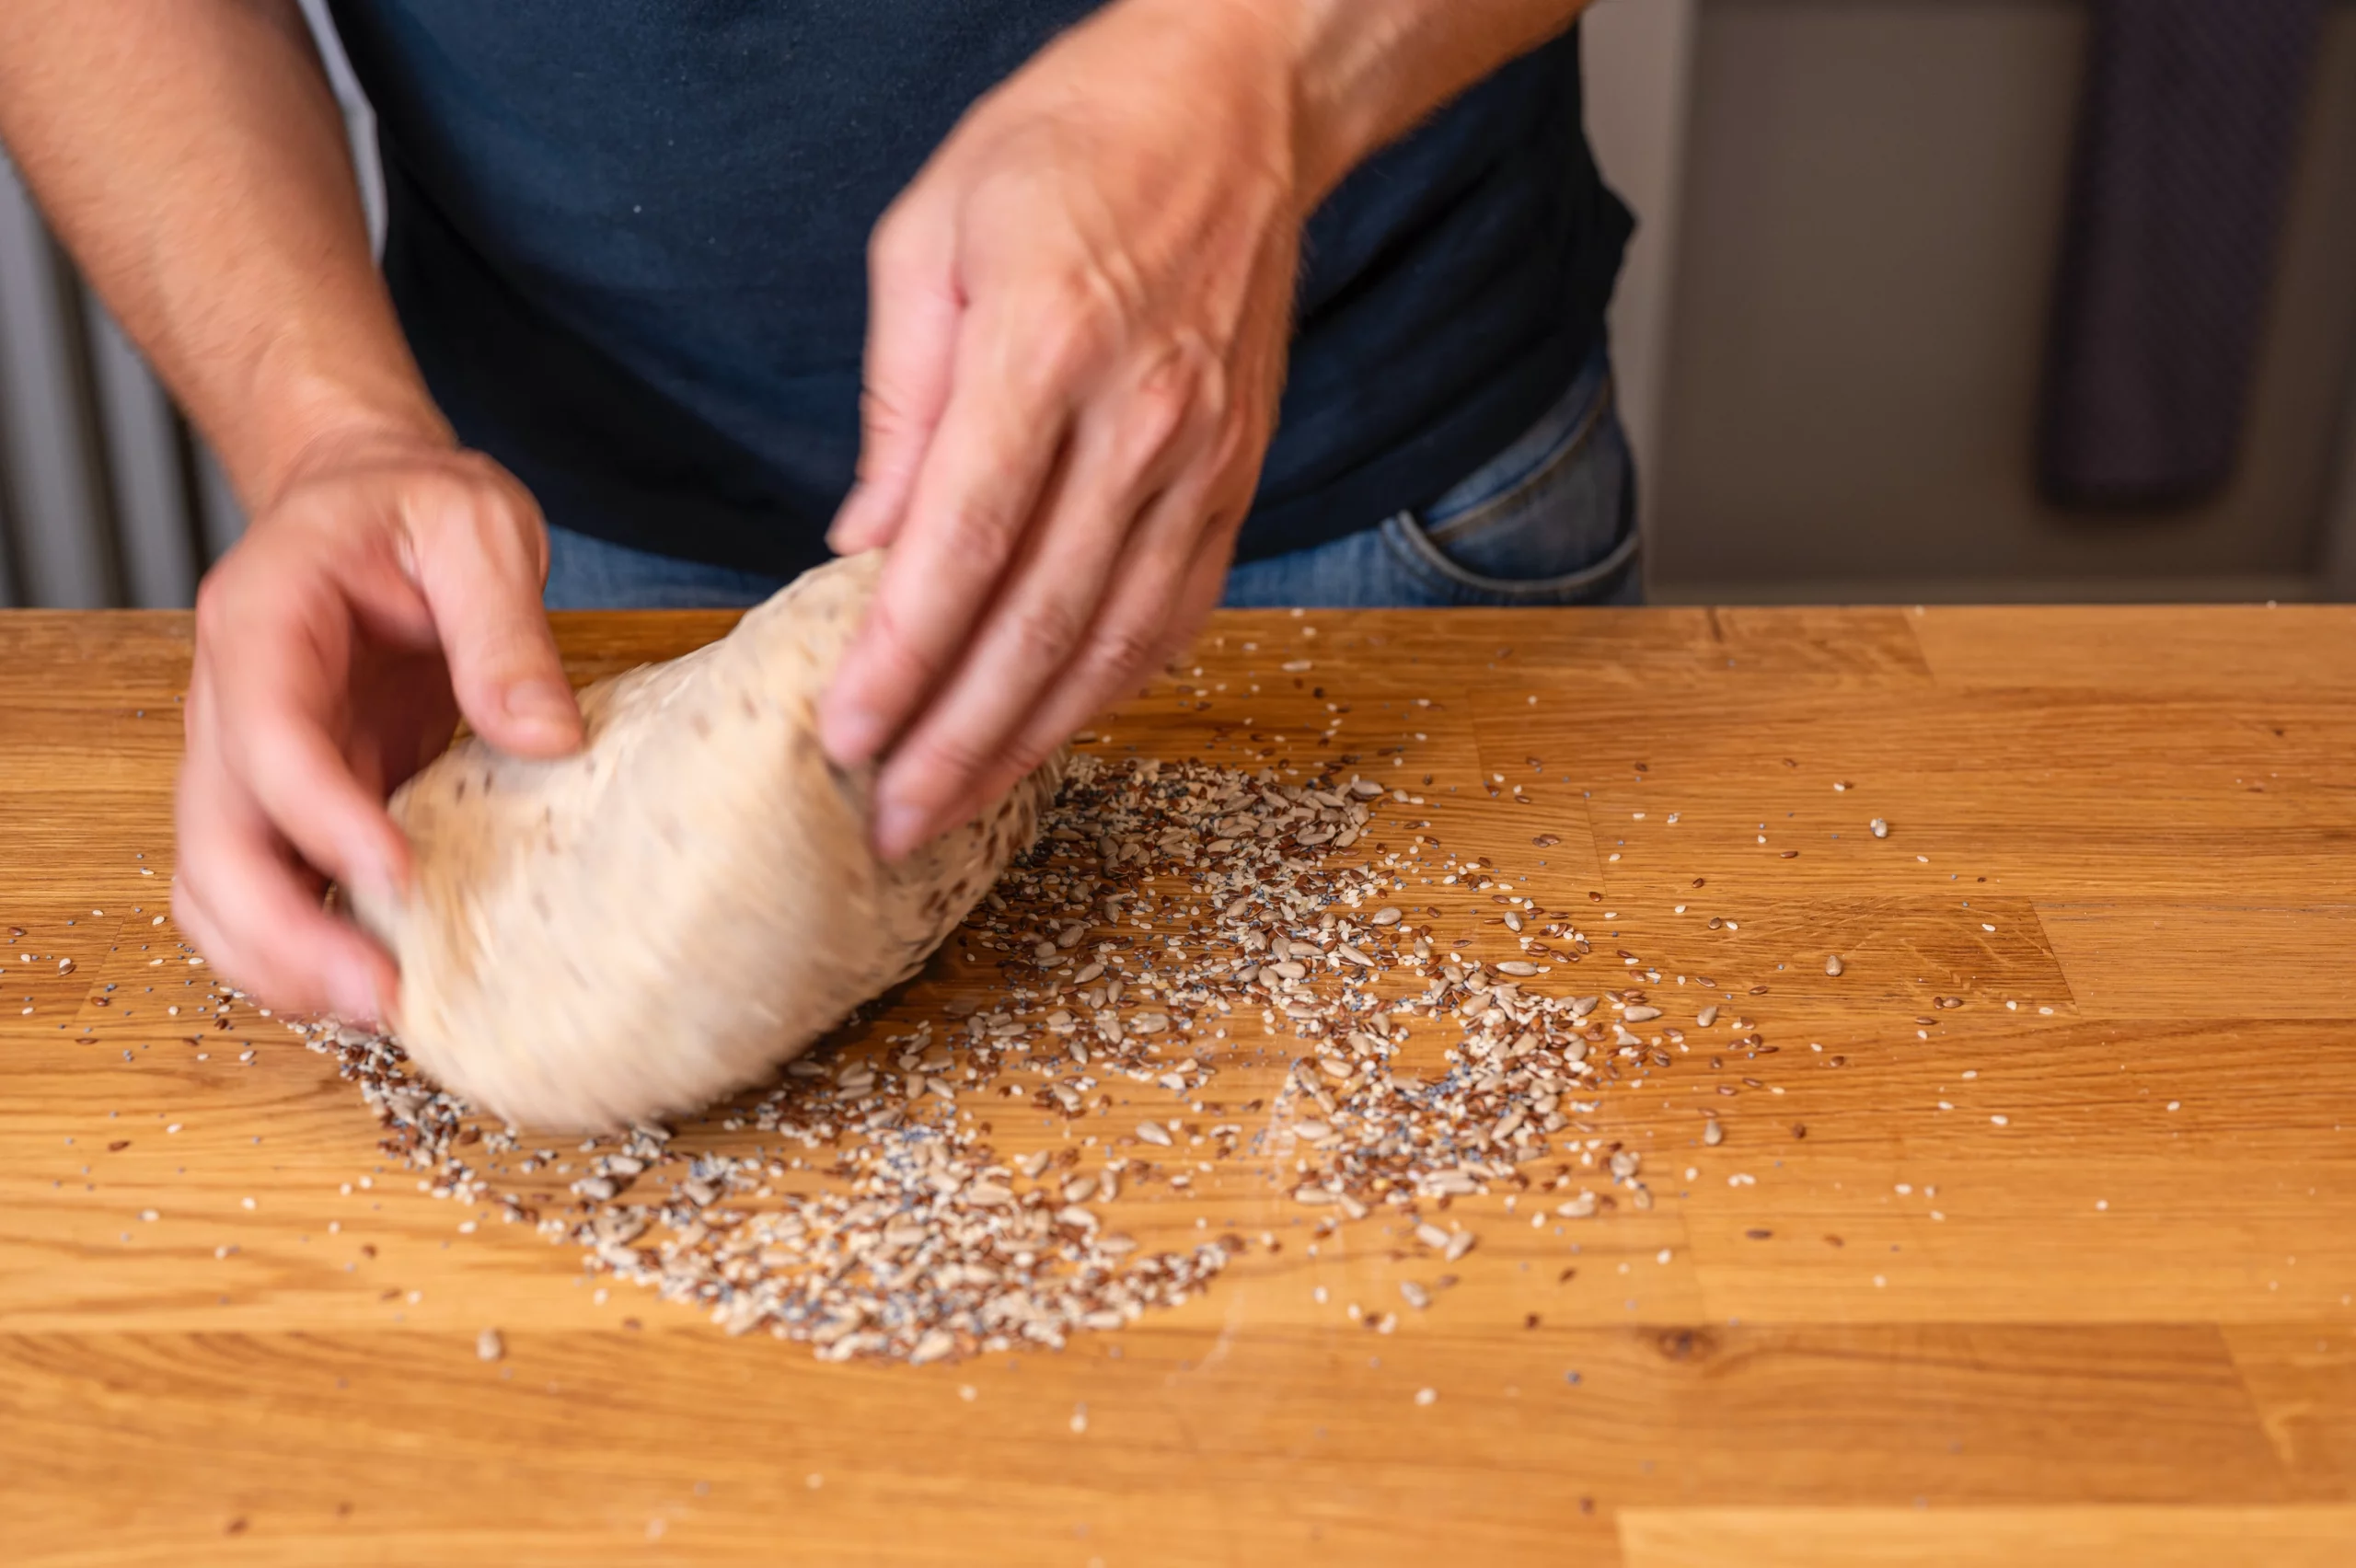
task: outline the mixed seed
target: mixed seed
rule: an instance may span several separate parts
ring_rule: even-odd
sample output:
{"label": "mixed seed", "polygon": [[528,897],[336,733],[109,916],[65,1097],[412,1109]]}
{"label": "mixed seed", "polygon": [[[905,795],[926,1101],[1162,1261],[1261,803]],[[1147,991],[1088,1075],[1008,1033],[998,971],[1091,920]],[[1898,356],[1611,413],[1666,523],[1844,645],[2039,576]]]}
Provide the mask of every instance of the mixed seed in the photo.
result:
{"label": "mixed seed", "polygon": [[[1242,768],[1082,757],[1041,835],[905,997],[884,998],[768,1085],[685,1123],[537,1149],[420,1078],[394,1039],[327,1022],[294,1026],[356,1083],[423,1192],[479,1209],[457,1231],[495,1216],[584,1251],[586,1270],[700,1307],[731,1333],[767,1330],[829,1357],[931,1362],[1111,1330],[1201,1294],[1239,1256],[1283,1249],[1279,1228],[1239,1234],[1230,1198],[1253,1185],[1318,1239],[1354,1220],[1380,1225],[1395,1262],[1458,1265],[1504,1212],[1552,1228],[1654,1202],[1645,1155],[1598,1125],[1614,1085],[1685,1064],[1715,1097],[1785,1091],[1762,1080],[1774,1056],[1733,986],[1662,970],[1527,895],[1530,876],[1443,848],[1420,795],[1349,772],[1355,755],[1321,766],[1279,758],[1287,736],[1216,727],[1210,751],[1239,741]],[[231,1031],[237,993],[200,974],[164,1012],[202,1063]],[[1700,1148],[1754,1136],[1715,1098],[1680,1113]],[[1431,1310],[1459,1277],[1444,1271],[1392,1283],[1408,1310]],[[1671,1131],[1663,1099],[1646,1095],[1637,1142]],[[77,961],[30,943],[16,963],[73,974]],[[1912,1021],[1921,1039],[1966,997],[1936,995]],[[86,1009],[144,999],[110,981],[76,999]],[[992,1122],[1035,1113],[1045,1135],[1013,1129],[1002,1148]],[[1386,1332],[1399,1316],[1348,1303],[1350,1320]],[[478,1333],[477,1356],[499,1363],[508,1348],[495,1327]],[[1811,1043],[1800,1062],[1838,1069],[1847,1059]],[[1540,803],[1494,771],[1486,794]],[[146,967],[205,963],[181,944]],[[1322,742],[1333,742],[1349,705],[1330,703]],[[1735,919],[1695,911],[1709,931],[1738,931]],[[1617,912],[1580,908],[1617,940]],[[1151,1247],[1114,1228],[1126,1219],[1162,1241]],[[1373,761],[1403,767],[1405,746],[1384,746]],[[1826,952],[1822,973],[1839,979],[1849,961]],[[1540,831],[1529,840],[1542,853],[1565,841]]]}
{"label": "mixed seed", "polygon": [[[1581,1123],[1611,1080],[1669,1066],[1686,1038],[1648,992],[1662,976],[1623,949],[1610,986],[1582,996],[1552,979],[1595,951],[1589,933],[1519,894],[1487,860],[1442,851],[1408,794],[1333,768],[1301,781],[1198,763],[1116,765],[1082,756],[1034,848],[1015,863],[934,968],[950,970],[948,1005],[867,1050],[821,1051],[711,1114],[721,1131],[759,1140],[737,1153],[650,1124],[562,1150],[533,1148],[415,1076],[395,1040],[335,1024],[301,1025],[314,1048],[334,1054],[390,1130],[386,1146],[430,1174],[430,1190],[584,1249],[588,1269],[705,1309],[722,1328],[809,1342],[820,1355],[930,1361],[1112,1329],[1197,1295],[1251,1242],[1226,1227],[1185,1250],[1149,1250],[1109,1227],[1098,1207],[1127,1193],[1184,1195],[1206,1175],[1274,1182],[1323,1228],[1395,1209],[1435,1259],[1459,1262],[1479,1238],[1427,1217],[1455,1198],[1494,1191],[1556,1193],[1548,1212],[1567,1220],[1653,1203],[1640,1156]],[[1436,935],[1437,905],[1404,906],[1412,870],[1501,904],[1517,956],[1483,963]],[[1276,1093],[1236,1105],[1215,1099],[1223,1070],[1267,1059],[1264,1045],[1227,1038],[1294,1042]],[[1063,1126],[1062,1147],[1001,1156],[988,1118],[1025,1107]],[[1176,1109],[1127,1121],[1114,1090],[1167,1093]],[[1403,1286],[1417,1310],[1454,1279]],[[1357,847],[1378,830],[1408,842]]]}

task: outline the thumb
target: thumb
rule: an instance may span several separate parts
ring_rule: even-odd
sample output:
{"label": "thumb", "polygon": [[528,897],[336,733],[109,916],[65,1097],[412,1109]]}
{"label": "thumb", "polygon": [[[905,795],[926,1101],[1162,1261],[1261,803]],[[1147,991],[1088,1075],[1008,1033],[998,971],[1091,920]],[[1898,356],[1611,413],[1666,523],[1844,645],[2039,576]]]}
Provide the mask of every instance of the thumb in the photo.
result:
{"label": "thumb", "polygon": [[458,707],[472,728],[492,745],[514,755],[541,757],[571,753],[583,743],[582,719],[553,640],[541,600],[547,560],[546,533],[536,506],[513,478],[501,472],[476,481],[452,484],[414,498],[408,520],[419,584],[431,609]]}
{"label": "thumb", "polygon": [[953,378],[956,338],[962,309],[953,280],[953,231],[935,202],[919,194],[880,222],[870,247],[870,316],[861,394],[861,436],[857,481],[826,535],[828,546],[846,556],[886,545],[897,535],[928,447],[947,403]]}

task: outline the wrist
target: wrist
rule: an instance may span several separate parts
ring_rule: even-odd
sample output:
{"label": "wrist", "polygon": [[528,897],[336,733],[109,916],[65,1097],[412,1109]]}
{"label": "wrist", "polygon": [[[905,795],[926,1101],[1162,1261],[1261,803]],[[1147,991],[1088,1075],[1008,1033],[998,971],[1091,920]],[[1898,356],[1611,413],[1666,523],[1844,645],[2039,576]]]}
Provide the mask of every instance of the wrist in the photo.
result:
{"label": "wrist", "polygon": [[1325,0],[1123,0],[1099,13],[1098,23],[1121,39],[1114,58],[1126,67],[1132,60],[1149,59],[1155,75],[1192,82],[1201,96],[1225,103],[1230,128],[1250,126],[1265,171],[1283,184],[1296,218],[1305,218],[1334,181],[1320,173],[1334,156],[1327,149],[1334,133],[1322,118],[1313,126],[1303,123],[1304,90],[1317,32],[1312,13],[1322,10]]}
{"label": "wrist", "polygon": [[1306,216],[1352,168],[1394,133],[1396,72],[1389,67],[1403,38],[1402,13],[1417,10],[1420,0],[1133,0],[1137,3],[1172,6],[1192,22],[1224,31],[1235,48],[1274,72],[1266,89],[1281,97],[1289,136],[1290,174]]}
{"label": "wrist", "polygon": [[326,468],[398,450],[448,452],[456,447],[455,435],[400,346],[398,363],[323,370],[323,359],[284,343],[261,356],[252,374],[247,404],[253,416],[240,421],[242,438],[221,442],[224,462],[241,500],[256,516],[266,513],[296,484]]}
{"label": "wrist", "polygon": [[1307,214],[1356,167],[1472,83],[1570,25],[1588,0],[1160,0],[1186,12],[1246,30],[1245,41],[1268,52],[1281,72],[1291,129],[1293,175]]}

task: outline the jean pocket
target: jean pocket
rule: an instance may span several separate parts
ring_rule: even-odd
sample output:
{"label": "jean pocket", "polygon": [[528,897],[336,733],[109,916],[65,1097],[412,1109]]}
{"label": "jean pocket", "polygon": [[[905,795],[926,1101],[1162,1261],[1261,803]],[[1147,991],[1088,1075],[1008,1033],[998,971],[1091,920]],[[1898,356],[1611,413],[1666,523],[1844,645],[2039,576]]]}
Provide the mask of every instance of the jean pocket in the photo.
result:
{"label": "jean pocket", "polygon": [[1544,422],[1556,426],[1553,442],[1493,494],[1454,492],[1426,515],[1402,512],[1381,525],[1381,537],[1398,563],[1446,604],[1494,605],[1634,603],[1640,594],[1633,465],[1605,375],[1571,407],[1557,408]]}

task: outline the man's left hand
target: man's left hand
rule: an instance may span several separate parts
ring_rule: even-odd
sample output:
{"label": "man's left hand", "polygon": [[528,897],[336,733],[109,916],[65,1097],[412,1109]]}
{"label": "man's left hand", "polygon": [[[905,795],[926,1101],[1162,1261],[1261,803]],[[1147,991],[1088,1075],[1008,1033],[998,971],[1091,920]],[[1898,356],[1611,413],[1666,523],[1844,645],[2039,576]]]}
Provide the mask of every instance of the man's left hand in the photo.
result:
{"label": "man's left hand", "polygon": [[824,744],[845,765],[885,757],[876,787],[875,848],[895,859],[995,799],[1117,694],[1185,646],[1218,599],[1273,426],[1285,358],[1305,195],[1296,169],[1295,96],[1287,50],[1253,7],[1218,0],[1124,0],[1061,38],[970,111],[880,224],[870,246],[871,316],[859,480],[828,536],[839,553],[893,545],[879,595],[821,708]]}

